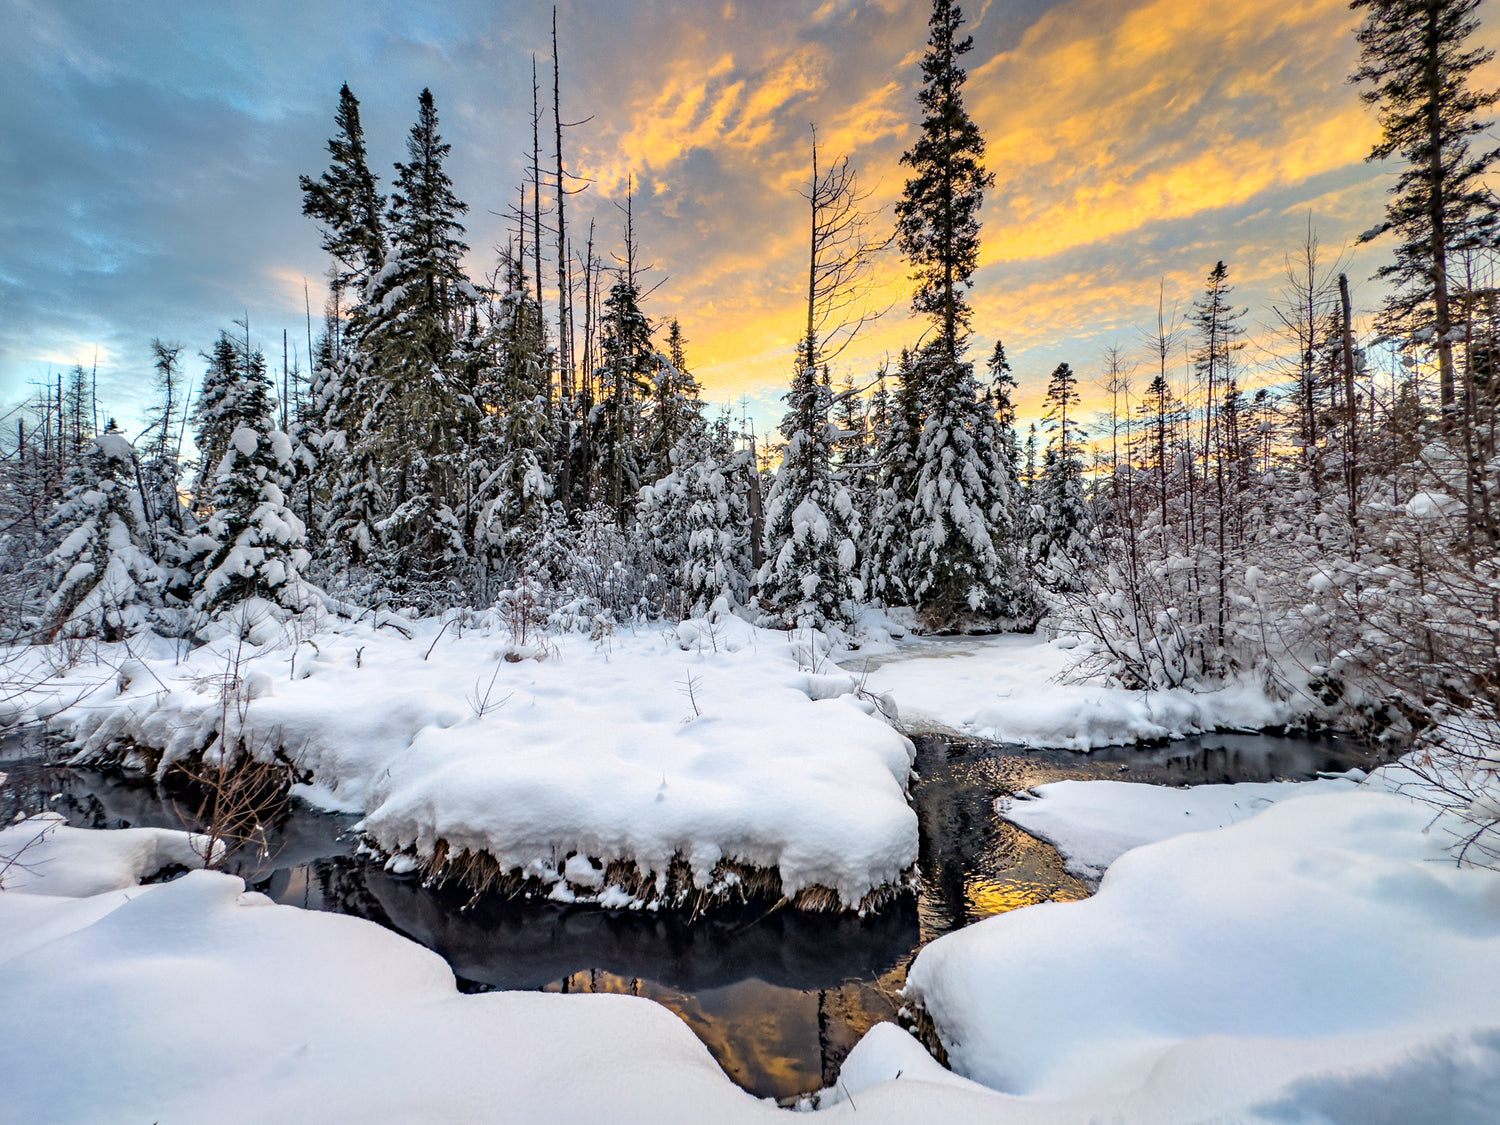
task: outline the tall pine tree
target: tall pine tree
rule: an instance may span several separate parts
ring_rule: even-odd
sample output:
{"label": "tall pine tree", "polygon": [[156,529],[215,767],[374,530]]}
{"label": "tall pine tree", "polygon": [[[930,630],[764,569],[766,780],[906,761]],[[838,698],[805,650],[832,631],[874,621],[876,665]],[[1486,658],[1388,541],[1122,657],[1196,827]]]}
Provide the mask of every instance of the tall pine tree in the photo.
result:
{"label": "tall pine tree", "polygon": [[972,37],[958,38],[963,12],[950,0],[934,0],[928,44],[921,65],[924,82],[917,98],[924,114],[919,139],[901,158],[913,170],[897,208],[897,241],[914,270],[913,310],[932,318],[934,335],[915,355],[910,369],[925,408],[918,440],[905,584],[927,626],[942,629],[996,623],[1030,601],[1019,567],[1007,565],[1015,540],[1012,481],[1006,471],[1003,442],[965,355],[972,313],[963,292],[971,285],[979,250],[978,209],[994,177],[983,169],[984,140],[963,104],[962,89],[967,77],[959,61],[972,47]]}

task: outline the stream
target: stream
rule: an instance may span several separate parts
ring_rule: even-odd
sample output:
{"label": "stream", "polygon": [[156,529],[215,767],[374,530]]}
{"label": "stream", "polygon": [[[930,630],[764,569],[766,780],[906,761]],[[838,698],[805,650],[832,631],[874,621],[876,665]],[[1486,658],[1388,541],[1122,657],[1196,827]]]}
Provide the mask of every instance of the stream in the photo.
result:
{"label": "stream", "polygon": [[[997,818],[993,801],[1018,790],[1065,778],[1134,780],[1174,785],[1298,779],[1373,764],[1366,753],[1337,740],[1221,733],[1159,745],[1108,748],[1091,752],[1040,751],[933,735],[919,735],[912,799],[919,816],[919,891],[869,919],[761,909],[692,920],[679,915],[472,896],[455,888],[426,888],[414,876],[396,876],[356,853],[355,816],[323,813],[296,802],[271,826],[264,855],[241,849],[224,867],[281,904],[358,915],[432,948],[448,962],[465,992],[499,989],[631,993],[659,1001],[687,1022],[734,1081],[757,1096],[786,1099],[832,1084],[844,1057],[870,1025],[897,1017],[907,967],[922,944],[981,918],[1025,905],[1086,897],[1094,888],[1065,872],[1057,851]],[[81,827],[196,827],[191,807],[137,774],[48,765],[43,740],[14,734],[0,741],[0,822],[49,808]]]}

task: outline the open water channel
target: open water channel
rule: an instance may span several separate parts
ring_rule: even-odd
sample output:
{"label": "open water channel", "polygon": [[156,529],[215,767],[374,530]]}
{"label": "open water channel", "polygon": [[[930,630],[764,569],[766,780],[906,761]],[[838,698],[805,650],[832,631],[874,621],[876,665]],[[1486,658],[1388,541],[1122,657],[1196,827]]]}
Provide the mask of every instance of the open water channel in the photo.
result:
{"label": "open water channel", "polygon": [[[921,824],[918,894],[866,919],[759,910],[694,919],[669,914],[472,897],[454,888],[430,888],[356,855],[355,817],[323,813],[295,803],[272,824],[266,853],[238,852],[225,867],[281,904],[364,916],[443,955],[465,990],[510,989],[630,993],[660,1001],[686,1021],[736,1082],[754,1094],[784,1099],[831,1084],[846,1053],[873,1023],[897,1018],[906,969],[922,944],[995,913],[1041,902],[1084,898],[1093,888],[1066,873],[1055,850],[997,818],[995,798],[1054,780],[1106,778],[1179,785],[1238,781],[1295,780],[1372,764],[1364,753],[1339,741],[1225,733],[1152,746],[1110,748],[1092,752],[1040,751],[926,735],[919,737],[913,800]],[[49,765],[44,742],[15,736],[0,743],[0,822],[48,808],[85,827],[194,827],[191,807],[135,774]]]}

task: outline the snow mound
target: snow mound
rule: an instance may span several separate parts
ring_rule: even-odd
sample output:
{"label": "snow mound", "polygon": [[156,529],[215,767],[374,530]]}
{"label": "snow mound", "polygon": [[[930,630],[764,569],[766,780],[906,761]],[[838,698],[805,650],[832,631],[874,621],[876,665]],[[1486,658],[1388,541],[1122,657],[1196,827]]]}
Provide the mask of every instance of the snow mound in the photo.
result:
{"label": "snow mound", "polygon": [[845,667],[858,676],[868,667],[865,691],[893,696],[907,729],[941,729],[968,736],[1033,747],[1084,750],[1139,741],[1180,737],[1220,729],[1260,729],[1289,722],[1298,716],[1291,704],[1270,699],[1257,685],[1233,684],[1215,692],[1169,691],[1139,692],[1095,682],[1063,682],[1077,660],[1076,639],[1067,636],[1051,642],[1040,636],[1010,634],[1002,636],[904,640],[892,651],[873,658],[846,656]]}
{"label": "snow mound", "polygon": [[[912,745],[879,716],[877,703],[808,644],[731,619],[613,636],[596,645],[577,635],[553,640],[539,659],[518,659],[500,622],[415,621],[401,631],[347,623],[304,637],[268,618],[253,644],[228,631],[182,659],[120,654],[116,661],[69,673],[84,699],[51,719],[78,747],[76,760],[98,759],[144,747],[159,772],[178,759],[229,749],[269,759],[279,751],[313,775],[300,794],[325,807],[366,813],[363,828],[381,849],[438,874],[468,870],[454,861],[482,857],[484,873],[534,880],[568,900],[620,896],[591,876],[575,884],[568,876],[569,857],[634,867],[631,891],[663,892],[670,870],[690,866],[693,888],[708,888],[721,861],[778,875],[780,894],[825,887],[843,907],[858,907],[872,892],[897,884],[917,859],[917,820],[906,800]],[[32,692],[41,705],[58,686]]]}
{"label": "snow mound", "polygon": [[6,1074],[3,1120],[66,1122],[469,1121],[609,1120],[699,1122],[708,1106],[719,1121],[771,1121],[778,1113],[733,1086],[684,1023],[662,1007],[632,996],[513,993],[461,996],[440,957],[365,920],[276,906],[227,875],[195,871],[176,881],[122,895],[79,899],[0,893],[0,1073]]}
{"label": "snow mound", "polygon": [[1037,786],[1032,795],[998,799],[997,812],[1004,819],[1053,845],[1063,856],[1071,873],[1087,878],[1099,878],[1118,857],[1130,849],[1189,832],[1206,831],[1238,823],[1280,801],[1294,797],[1352,789],[1364,774],[1352,770],[1350,775],[1304,782],[1251,782],[1205,785],[1181,789],[1133,782],[1069,780]]}
{"label": "snow mound", "polygon": [[[1428,829],[1431,810],[1398,797],[1361,789],[1289,799],[1227,829],[1179,836],[1130,851],[1111,865],[1096,896],[1083,902],[1037,906],[993,918],[939,939],[921,951],[909,974],[908,995],[930,1013],[956,1072],[1027,1100],[1067,1098],[1111,1108],[1110,1120],[1405,1120],[1479,1122],[1500,1096],[1500,908],[1500,873],[1457,867]],[[1319,1115],[1351,1094],[1367,1108],[1390,1096],[1398,1110],[1367,1116],[1345,1110]]]}
{"label": "snow mound", "polygon": [[208,837],[168,829],[142,828],[96,831],[67,827],[61,815],[44,813],[16,823],[0,831],[0,889],[40,895],[83,897],[129,888],[171,867],[202,868],[210,843]]}

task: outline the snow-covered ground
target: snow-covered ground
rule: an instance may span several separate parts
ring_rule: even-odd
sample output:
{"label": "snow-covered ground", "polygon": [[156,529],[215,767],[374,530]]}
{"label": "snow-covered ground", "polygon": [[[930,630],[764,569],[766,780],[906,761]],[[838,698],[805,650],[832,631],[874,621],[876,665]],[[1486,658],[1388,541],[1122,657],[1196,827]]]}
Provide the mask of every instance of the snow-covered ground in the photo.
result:
{"label": "snow-covered ground", "polygon": [[1214,692],[1195,693],[1185,690],[1139,692],[1105,685],[1100,681],[1069,682],[1069,670],[1077,660],[1077,638],[1065,637],[1051,642],[1041,635],[1008,634],[989,637],[904,638],[891,645],[845,655],[841,665],[860,677],[867,690],[893,696],[908,729],[935,729],[1038,748],[1087,749],[1142,740],[1184,736],[1219,729],[1258,729],[1286,723],[1299,716],[1294,705],[1268,698],[1257,684],[1234,684]]}
{"label": "snow-covered ground", "polygon": [[[226,728],[263,759],[279,748],[313,774],[302,795],[320,806],[365,813],[364,829],[400,866],[486,852],[500,872],[519,869],[565,900],[593,896],[619,906],[628,894],[604,885],[604,867],[633,862],[661,886],[675,857],[689,863],[697,886],[708,884],[720,859],[778,872],[784,893],[824,886],[853,908],[873,889],[895,883],[916,860],[918,828],[905,794],[913,750],[848,676],[800,639],[731,619],[711,630],[699,623],[620,632],[596,642],[577,634],[519,646],[498,620],[466,628],[430,620],[403,623],[411,638],[394,628],[344,623],[296,641],[266,624],[258,646],[224,636],[180,659],[170,645],[129,655],[116,645],[11,702],[17,718],[45,715],[90,758],[125,740],[160,750],[162,765],[207,746]],[[40,665],[52,651],[39,649],[12,656],[18,683],[26,660]]]}
{"label": "snow-covered ground", "polygon": [[[1389,1122],[1473,1125],[1493,1121],[1500,1081],[1500,873],[1454,867],[1428,828],[1429,809],[1364,785],[1289,798],[1225,829],[1184,833],[1121,855],[1092,900],[1019,909],[934,941],[910,972],[909,996],[931,1014],[958,1075],[942,1070],[906,1032],[881,1024],[854,1049],[818,1115],[831,1121],[1009,1121],[1025,1123]],[[461,996],[439,957],[367,921],[273,905],[230,876],[196,870],[166,885],[128,887],[164,856],[192,857],[190,842],[59,829],[25,854],[32,880],[0,894],[0,1074],[7,1076],[0,1121],[303,1120],[770,1121],[781,1112],[733,1087],[683,1022],[649,1001],[627,996],[507,993]],[[35,821],[0,832],[0,854],[35,836]]]}
{"label": "snow-covered ground", "polygon": [[1500,1086],[1500,873],[1456,866],[1431,827],[1431,808],[1364,787],[1285,800],[1217,832],[1188,832],[1123,854],[1109,869],[1096,896],[1083,902],[1037,906],[987,920],[934,942],[919,955],[909,975],[908,994],[931,1012],[956,1070],[991,1087],[1026,1097],[1109,1105],[1120,1120],[1212,1120],[1480,1122],[1493,1119]]}
{"label": "snow-covered ground", "polygon": [[1178,788],[1125,782],[1066,780],[1039,786],[1028,795],[999,798],[996,809],[1001,817],[1055,846],[1064,857],[1069,871],[1086,878],[1099,878],[1116,858],[1134,848],[1188,832],[1205,831],[1238,823],[1281,800],[1317,793],[1351,790],[1365,776],[1363,771],[1352,770],[1348,774],[1305,782],[1247,782]]}

